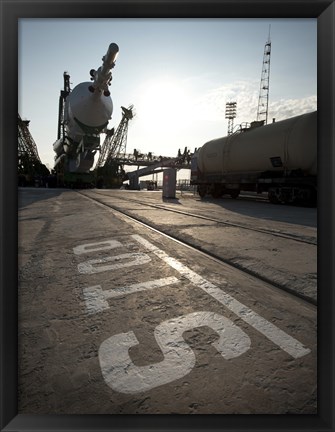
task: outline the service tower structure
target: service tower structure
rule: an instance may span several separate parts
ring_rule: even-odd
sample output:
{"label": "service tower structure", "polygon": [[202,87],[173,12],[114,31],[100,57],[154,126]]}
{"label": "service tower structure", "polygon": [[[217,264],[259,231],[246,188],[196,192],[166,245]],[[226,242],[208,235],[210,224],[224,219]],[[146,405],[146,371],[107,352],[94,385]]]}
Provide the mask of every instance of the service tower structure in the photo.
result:
{"label": "service tower structure", "polygon": [[268,39],[265,45],[264,50],[262,68],[260,87],[258,106],[257,113],[257,121],[263,121],[263,124],[267,124],[268,114],[269,91],[270,69],[271,44],[270,37],[270,31],[271,25],[269,28],[269,34]]}

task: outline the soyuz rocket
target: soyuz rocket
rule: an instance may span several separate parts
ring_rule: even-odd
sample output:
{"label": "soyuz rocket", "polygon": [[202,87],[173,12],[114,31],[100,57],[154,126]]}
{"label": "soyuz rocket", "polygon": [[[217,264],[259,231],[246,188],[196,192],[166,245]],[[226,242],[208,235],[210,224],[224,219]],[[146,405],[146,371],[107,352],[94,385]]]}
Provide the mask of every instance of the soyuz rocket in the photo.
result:
{"label": "soyuz rocket", "polygon": [[111,69],[114,68],[119,49],[117,44],[111,43],[106,54],[102,57],[103,63],[99,70],[90,69],[91,82],[83,82],[79,84],[70,92],[66,95],[64,105],[62,123],[62,134],[53,145],[53,149],[56,153],[55,160],[55,168],[62,163],[65,171],[81,173],[88,172],[94,163],[94,155],[100,148],[100,134],[107,131],[108,121],[112,118],[113,104],[108,87],[111,85],[112,75]]}

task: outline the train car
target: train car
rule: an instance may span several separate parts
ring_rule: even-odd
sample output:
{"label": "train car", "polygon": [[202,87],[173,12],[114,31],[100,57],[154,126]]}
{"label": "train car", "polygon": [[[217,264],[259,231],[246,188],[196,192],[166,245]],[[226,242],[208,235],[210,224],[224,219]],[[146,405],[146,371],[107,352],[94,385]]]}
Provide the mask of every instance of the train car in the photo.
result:
{"label": "train car", "polygon": [[301,203],[311,205],[316,205],[317,189],[317,111],[309,113],[266,125],[244,128],[231,135],[209,141],[202,146],[193,156],[191,163],[191,184],[197,185],[198,193],[202,198],[209,194],[217,199],[226,193],[233,198],[237,198],[241,191],[253,191],[259,193],[267,192],[271,203]]}

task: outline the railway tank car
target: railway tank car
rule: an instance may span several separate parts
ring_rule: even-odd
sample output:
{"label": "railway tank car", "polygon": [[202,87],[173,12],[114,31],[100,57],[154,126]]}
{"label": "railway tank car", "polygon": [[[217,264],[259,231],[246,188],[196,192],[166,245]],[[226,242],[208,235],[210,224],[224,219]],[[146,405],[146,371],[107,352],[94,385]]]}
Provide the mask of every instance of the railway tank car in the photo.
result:
{"label": "railway tank car", "polygon": [[226,194],[236,199],[241,191],[253,191],[259,193],[267,192],[271,203],[300,203],[310,205],[316,205],[317,184],[317,111],[308,113],[267,125],[244,128],[228,136],[212,140],[206,143],[194,154],[191,166],[191,184],[196,185],[201,198],[209,194],[216,198]]}

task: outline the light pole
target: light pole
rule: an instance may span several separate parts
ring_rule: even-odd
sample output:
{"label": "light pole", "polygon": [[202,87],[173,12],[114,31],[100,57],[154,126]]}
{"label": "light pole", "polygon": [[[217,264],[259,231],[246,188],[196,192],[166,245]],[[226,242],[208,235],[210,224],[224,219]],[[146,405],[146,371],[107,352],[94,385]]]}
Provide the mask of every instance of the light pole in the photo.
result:
{"label": "light pole", "polygon": [[227,102],[226,105],[225,118],[228,119],[228,135],[231,135],[233,132],[234,118],[236,118],[236,108],[237,102]]}

